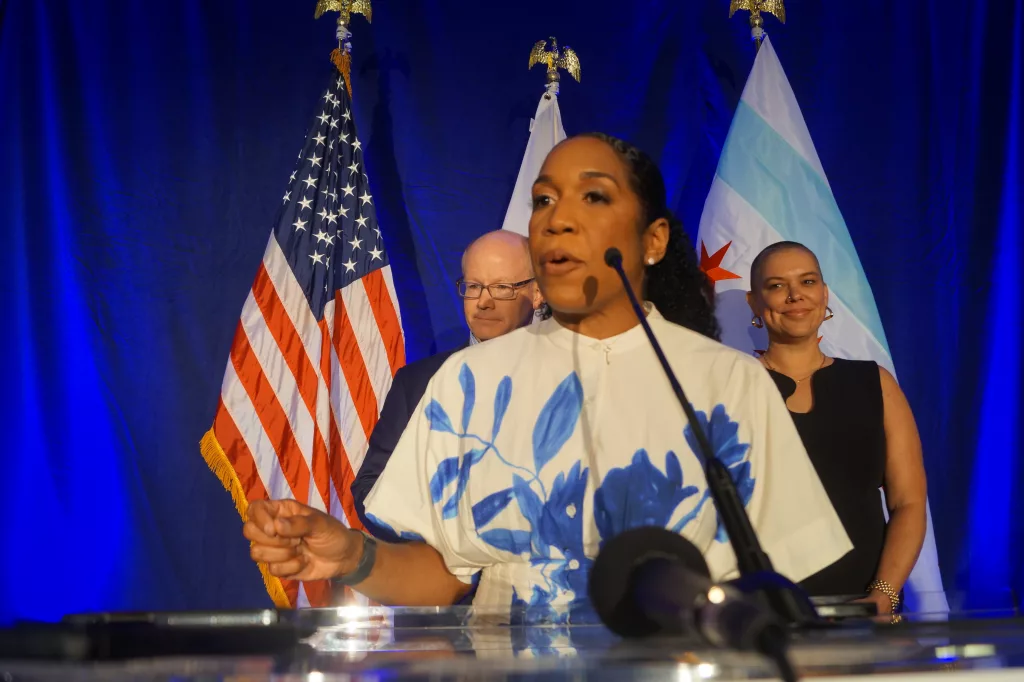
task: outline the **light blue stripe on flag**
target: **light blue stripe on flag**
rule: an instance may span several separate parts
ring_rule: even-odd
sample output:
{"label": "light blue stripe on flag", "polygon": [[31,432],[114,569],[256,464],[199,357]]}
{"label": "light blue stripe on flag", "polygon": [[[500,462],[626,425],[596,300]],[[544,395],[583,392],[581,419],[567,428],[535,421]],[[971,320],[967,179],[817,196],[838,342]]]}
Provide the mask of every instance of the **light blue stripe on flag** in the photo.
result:
{"label": "light blue stripe on flag", "polygon": [[828,285],[889,354],[888,347],[876,305],[847,228],[830,189],[824,179],[755,111],[741,100],[720,159],[717,174],[760,214],[786,240],[800,242],[812,250],[818,258]]}

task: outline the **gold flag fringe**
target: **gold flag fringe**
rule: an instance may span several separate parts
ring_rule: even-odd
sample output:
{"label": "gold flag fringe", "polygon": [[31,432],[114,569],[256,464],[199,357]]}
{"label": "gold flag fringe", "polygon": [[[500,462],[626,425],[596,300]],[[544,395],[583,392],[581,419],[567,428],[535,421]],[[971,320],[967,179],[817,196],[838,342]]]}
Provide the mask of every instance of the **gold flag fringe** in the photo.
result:
{"label": "gold flag fringe", "polygon": [[336,67],[341,74],[345,81],[346,89],[350,98],[352,97],[351,80],[351,54],[339,48],[335,48],[330,55],[330,60]]}
{"label": "gold flag fringe", "polygon": [[[204,434],[200,442],[200,450],[203,457],[210,469],[230,494],[238,512],[243,521],[247,519],[247,512],[249,503],[241,483],[236,473],[217,440],[212,428]],[[282,608],[289,608],[293,607],[288,598],[280,579],[270,574],[267,565],[259,562],[258,566],[268,593],[277,607]]]}

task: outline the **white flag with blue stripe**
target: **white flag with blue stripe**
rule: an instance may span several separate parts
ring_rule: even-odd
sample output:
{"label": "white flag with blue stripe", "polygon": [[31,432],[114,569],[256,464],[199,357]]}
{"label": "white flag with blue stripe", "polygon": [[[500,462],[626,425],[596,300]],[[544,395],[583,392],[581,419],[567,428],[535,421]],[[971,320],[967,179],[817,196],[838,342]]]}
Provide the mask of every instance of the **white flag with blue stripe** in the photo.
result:
{"label": "white flag with blue stripe", "polygon": [[[821,328],[821,349],[830,356],[852,359],[870,359],[896,374],[874,298],[847,228],[831,190],[793,92],[770,41],[766,38],[759,50],[732,123],[700,221],[698,243],[702,268],[715,283],[718,315],[726,344],[750,353],[767,348],[767,335],[750,324],[751,312],[745,300],[752,259],[766,246],[779,241],[797,241],[809,247],[818,258],[830,292],[829,303],[836,315]],[[915,611],[948,612],[942,586],[929,509],[927,533],[921,555],[906,587],[908,609]]]}
{"label": "white flag with blue stripe", "polygon": [[532,207],[532,186],[538,175],[544,160],[553,147],[566,138],[561,119],[557,96],[559,84],[554,83],[547,85],[547,90],[541,99],[534,117],[531,121],[530,136],[502,228],[527,236]]}

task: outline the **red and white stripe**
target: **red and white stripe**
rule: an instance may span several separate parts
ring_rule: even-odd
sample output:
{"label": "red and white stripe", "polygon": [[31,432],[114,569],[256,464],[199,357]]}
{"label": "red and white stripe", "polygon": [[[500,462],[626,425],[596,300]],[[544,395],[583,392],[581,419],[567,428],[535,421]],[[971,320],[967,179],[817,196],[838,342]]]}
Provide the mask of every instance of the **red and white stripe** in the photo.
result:
{"label": "red and white stripe", "polygon": [[[214,435],[236,473],[248,499],[294,499],[330,513],[350,527],[360,528],[349,488],[365,454],[369,437],[394,375],[406,360],[399,309],[389,265],[339,290],[326,307],[322,321],[317,321],[275,237],[271,235],[265,256],[243,308],[223,380],[220,400],[213,427]],[[325,583],[290,584],[282,582],[292,606],[327,606],[331,595]]]}

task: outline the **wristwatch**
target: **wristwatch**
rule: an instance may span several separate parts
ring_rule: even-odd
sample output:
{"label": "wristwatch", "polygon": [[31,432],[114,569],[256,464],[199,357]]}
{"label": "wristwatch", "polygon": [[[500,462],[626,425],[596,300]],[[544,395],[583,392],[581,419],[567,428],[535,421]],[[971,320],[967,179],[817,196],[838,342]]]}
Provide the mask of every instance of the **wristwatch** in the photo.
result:
{"label": "wristwatch", "polygon": [[363,540],[362,547],[362,555],[355,569],[351,572],[347,574],[333,578],[330,581],[332,585],[354,586],[362,582],[368,578],[373,568],[376,558],[377,540],[364,531],[360,531]]}

